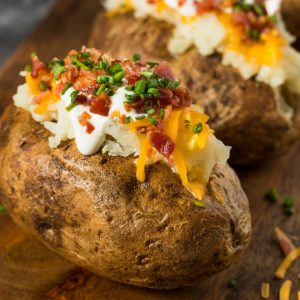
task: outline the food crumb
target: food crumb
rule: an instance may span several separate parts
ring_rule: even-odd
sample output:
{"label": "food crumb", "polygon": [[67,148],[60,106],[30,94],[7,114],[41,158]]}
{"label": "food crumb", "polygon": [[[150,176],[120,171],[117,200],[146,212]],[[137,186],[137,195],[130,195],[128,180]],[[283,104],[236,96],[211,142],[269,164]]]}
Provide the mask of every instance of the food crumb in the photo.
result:
{"label": "food crumb", "polygon": [[269,299],[270,295],[270,284],[268,283],[262,283],[261,288],[261,298],[264,299]]}

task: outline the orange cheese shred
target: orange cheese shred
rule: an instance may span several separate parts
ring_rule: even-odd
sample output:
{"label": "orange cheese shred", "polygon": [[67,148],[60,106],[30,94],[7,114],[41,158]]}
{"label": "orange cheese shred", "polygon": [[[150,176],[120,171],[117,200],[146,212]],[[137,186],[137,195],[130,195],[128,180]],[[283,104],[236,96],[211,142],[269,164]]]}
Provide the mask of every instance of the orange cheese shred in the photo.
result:
{"label": "orange cheese shred", "polygon": [[293,283],[289,280],[287,280],[281,285],[279,293],[279,300],[288,300],[290,299],[290,295],[292,284]]}
{"label": "orange cheese shred", "polygon": [[292,250],[284,259],[276,271],[275,276],[278,278],[283,279],[288,268],[289,268],[293,261],[295,261],[300,255],[300,248],[295,248],[297,249]]}
{"label": "orange cheese shred", "polygon": [[37,95],[41,93],[40,86],[40,80],[38,78],[34,79],[28,71],[26,74],[26,75],[25,79],[28,86],[30,90],[33,95]]}
{"label": "orange cheese shred", "polygon": [[144,182],[145,180],[145,167],[147,159],[148,147],[148,139],[146,135],[141,135],[139,136],[140,142],[140,154],[138,158],[136,163],[137,167],[136,172],[136,177],[140,182]]}
{"label": "orange cheese shred", "polygon": [[270,295],[270,284],[268,283],[262,283],[261,288],[261,298],[264,299],[269,299]]}

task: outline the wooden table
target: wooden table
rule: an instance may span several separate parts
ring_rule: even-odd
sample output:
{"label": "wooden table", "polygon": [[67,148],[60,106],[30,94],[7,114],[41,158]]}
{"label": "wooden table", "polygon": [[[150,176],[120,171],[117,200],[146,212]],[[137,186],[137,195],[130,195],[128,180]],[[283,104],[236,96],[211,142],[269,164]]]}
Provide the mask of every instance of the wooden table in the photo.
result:
{"label": "wooden table", "polygon": [[[34,240],[14,224],[7,215],[0,216],[0,300],[33,299],[58,299],[62,300],[85,299],[122,299],[126,300],[147,299],[207,299],[211,300],[260,299],[260,287],[262,282],[271,282],[271,299],[277,299],[278,291],[282,281],[274,278],[274,272],[283,257],[275,241],[273,231],[275,226],[280,226],[292,239],[295,244],[300,246],[300,142],[285,156],[261,166],[244,170],[237,170],[249,199],[253,218],[253,240],[247,252],[241,261],[230,269],[204,281],[193,287],[179,289],[171,291],[155,291],[127,286],[109,281],[88,273],[83,273],[73,264],[59,257]],[[42,58],[49,59],[55,56],[64,56],[70,48],[79,48],[83,44],[87,43],[99,6],[99,0],[61,0],[50,14],[39,26],[35,31],[15,52],[0,71],[0,89],[1,93],[0,112],[7,105],[21,80],[17,74],[29,61],[30,53],[36,49]],[[276,187],[280,192],[282,196],[292,195],[298,200],[296,204],[296,215],[289,217],[283,214],[282,203],[271,204],[262,198],[264,194],[270,187]],[[296,299],[296,290],[300,288],[298,275],[300,271],[300,263],[296,262],[286,276],[293,280],[293,299]],[[227,286],[232,279],[237,279],[237,284],[234,288]],[[59,288],[53,289],[57,284]]]}

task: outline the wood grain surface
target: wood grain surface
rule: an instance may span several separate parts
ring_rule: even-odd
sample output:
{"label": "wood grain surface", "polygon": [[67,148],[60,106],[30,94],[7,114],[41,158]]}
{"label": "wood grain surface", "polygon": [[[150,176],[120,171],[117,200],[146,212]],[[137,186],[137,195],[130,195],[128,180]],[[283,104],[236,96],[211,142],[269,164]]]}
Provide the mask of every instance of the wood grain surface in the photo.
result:
{"label": "wood grain surface", "polygon": [[[127,300],[144,299],[148,300],[179,299],[183,300],[187,299],[232,300],[260,299],[260,287],[262,282],[271,282],[271,299],[277,299],[279,288],[283,281],[274,278],[274,272],[283,257],[274,238],[274,227],[278,226],[288,234],[296,245],[300,246],[300,143],[298,143],[283,157],[263,165],[253,168],[237,170],[245,190],[249,198],[253,220],[253,237],[251,245],[242,260],[230,269],[213,277],[201,282],[196,286],[169,291],[152,291],[118,284],[84,272],[79,271],[75,265],[59,257],[42,246],[14,224],[7,215],[0,215],[0,300],[30,299],[34,300],[45,299],[72,300],[77,299],[123,299]],[[40,25],[36,30],[15,52],[0,71],[0,91],[1,95],[0,113],[7,105],[21,80],[18,75],[19,71],[29,62],[30,53],[35,49],[44,59],[49,59],[55,56],[64,56],[69,49],[78,48],[83,44],[87,43],[99,6],[99,0],[61,0],[47,18]],[[289,269],[286,278],[293,280],[292,299],[296,299],[296,293],[300,286],[299,281],[300,265],[299,261]],[[282,202],[283,196],[291,195],[296,198],[296,213],[289,217],[283,214]],[[272,187],[276,187],[282,196],[277,204],[272,204],[263,199],[264,193]],[[234,278],[237,282],[236,287],[229,287],[229,283]]]}

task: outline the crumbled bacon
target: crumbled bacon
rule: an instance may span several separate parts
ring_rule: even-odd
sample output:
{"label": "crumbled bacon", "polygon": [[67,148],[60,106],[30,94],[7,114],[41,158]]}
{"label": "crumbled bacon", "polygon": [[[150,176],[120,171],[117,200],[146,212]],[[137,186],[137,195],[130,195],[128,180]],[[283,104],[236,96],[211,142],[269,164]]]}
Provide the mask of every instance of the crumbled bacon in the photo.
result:
{"label": "crumbled bacon", "polygon": [[175,148],[175,145],[171,139],[165,134],[161,132],[156,131],[151,133],[151,143],[156,150],[163,155],[168,158],[173,152]]}
{"label": "crumbled bacon", "polygon": [[167,62],[162,62],[154,68],[154,73],[159,76],[163,78],[166,78],[173,81],[173,80],[177,79],[176,78],[170,66]]}
{"label": "crumbled bacon", "polygon": [[97,75],[92,72],[84,70],[79,71],[79,75],[77,79],[76,77],[76,81],[74,84],[74,88],[77,90],[82,90],[96,85],[97,81],[96,82],[97,76]]}
{"label": "crumbled bacon", "polygon": [[87,104],[88,100],[86,96],[82,94],[78,94],[80,95],[77,95],[76,100],[75,100],[77,104],[81,104],[82,105]]}
{"label": "crumbled bacon", "polygon": [[194,4],[196,8],[198,14],[201,14],[212,10],[216,8],[215,0],[203,0],[201,1],[195,1]]}
{"label": "crumbled bacon", "polygon": [[175,108],[181,108],[190,106],[192,101],[191,102],[191,97],[187,89],[182,88],[172,89],[165,88],[161,88],[159,89],[160,95],[160,103],[162,107],[167,107],[165,106],[171,105]]}
{"label": "crumbled bacon", "polygon": [[36,55],[32,57],[32,66],[31,75],[33,78],[37,78],[38,77],[40,72],[45,71],[43,72],[47,72],[47,69],[46,64],[39,60],[38,55],[37,57]]}
{"label": "crumbled bacon", "polygon": [[91,103],[90,111],[93,113],[105,116],[108,116],[111,104],[111,102],[110,97],[105,93],[103,93],[98,96],[92,96]]}
{"label": "crumbled bacon", "polygon": [[84,112],[80,115],[79,119],[79,123],[83,126],[86,127],[86,131],[89,135],[90,134],[95,130],[95,127],[88,121],[91,119],[91,115],[86,112]]}
{"label": "crumbled bacon", "polygon": [[125,78],[128,82],[129,85],[134,85],[141,77],[140,73],[146,70],[147,68],[145,64],[137,62],[133,65],[131,64],[127,64],[123,67],[125,67]]}

